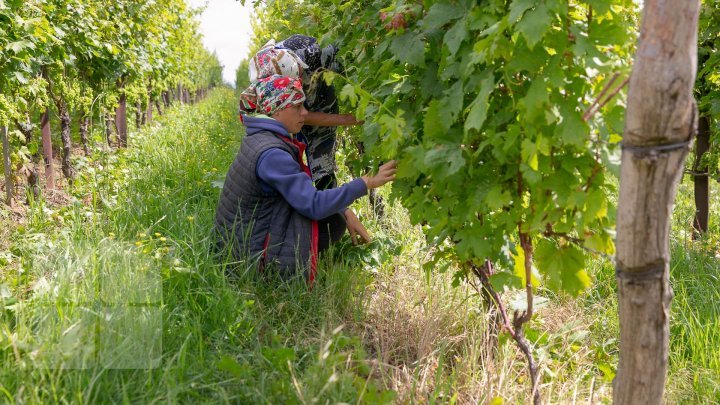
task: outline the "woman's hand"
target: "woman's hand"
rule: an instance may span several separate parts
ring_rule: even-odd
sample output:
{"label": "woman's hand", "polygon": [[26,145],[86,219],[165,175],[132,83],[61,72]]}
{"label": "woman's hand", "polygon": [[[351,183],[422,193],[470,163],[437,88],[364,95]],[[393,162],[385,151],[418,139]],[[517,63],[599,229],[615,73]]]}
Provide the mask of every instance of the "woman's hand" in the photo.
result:
{"label": "woman's hand", "polygon": [[380,166],[378,173],[374,176],[370,176],[366,175],[361,177],[365,183],[368,189],[372,189],[380,187],[385,184],[391,181],[395,180],[395,175],[397,168],[397,162],[394,160]]}
{"label": "woman's hand", "polygon": [[348,231],[349,231],[353,245],[363,244],[371,242],[371,239],[366,229],[363,225],[359,220],[352,210],[348,209],[345,212],[345,217]]}

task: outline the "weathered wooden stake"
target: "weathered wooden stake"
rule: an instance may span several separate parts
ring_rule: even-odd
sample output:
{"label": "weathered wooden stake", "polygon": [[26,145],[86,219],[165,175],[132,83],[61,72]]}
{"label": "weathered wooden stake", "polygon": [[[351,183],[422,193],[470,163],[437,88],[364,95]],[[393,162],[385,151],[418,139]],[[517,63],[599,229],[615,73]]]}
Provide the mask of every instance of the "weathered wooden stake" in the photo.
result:
{"label": "weathered wooden stake", "polygon": [[51,190],[55,188],[53,155],[49,116],[49,109],[46,109],[41,119],[41,128],[43,152],[43,156],[45,167],[46,190]]}
{"label": "weathered wooden stake", "polygon": [[695,163],[692,172],[694,179],[694,194],[696,210],[693,225],[694,229],[693,238],[696,239],[707,232],[709,216],[709,186],[708,169],[707,165],[702,164],[703,155],[709,150],[710,144],[710,123],[708,117],[703,116],[699,118],[698,133],[695,151]]}
{"label": "weathered wooden stake", "polygon": [[81,142],[85,156],[89,156],[90,155],[88,135],[90,127],[91,121],[89,112],[83,110],[80,115],[79,124],[79,130]]}
{"label": "weathered wooden stake", "polygon": [[14,185],[13,184],[11,169],[10,152],[10,148],[8,136],[8,131],[7,127],[3,127],[0,132],[1,142],[2,140],[3,154],[4,172],[6,195],[6,202],[8,205],[12,205]]}
{"label": "weathered wooden stake", "polygon": [[117,129],[118,143],[120,147],[127,147],[128,143],[127,132],[127,98],[122,90],[119,99],[119,104],[116,110],[115,124]]}
{"label": "weathered wooden stake", "polygon": [[72,147],[71,140],[71,118],[67,103],[61,99],[56,102],[58,109],[58,115],[60,119],[61,127],[60,135],[61,135],[62,148],[61,169],[66,179],[71,183],[74,176],[75,171],[71,164],[71,151]]}
{"label": "weathered wooden stake", "polygon": [[669,237],[670,223],[677,186],[684,170],[684,163],[696,131],[697,111],[693,96],[697,59],[697,35],[700,0],[645,0],[640,37],[629,87],[622,157],[617,223],[617,254],[616,258],[620,328],[620,357],[618,370],[614,383],[613,399],[615,404],[662,404],[668,364],[669,322],[672,293],[669,283]]}

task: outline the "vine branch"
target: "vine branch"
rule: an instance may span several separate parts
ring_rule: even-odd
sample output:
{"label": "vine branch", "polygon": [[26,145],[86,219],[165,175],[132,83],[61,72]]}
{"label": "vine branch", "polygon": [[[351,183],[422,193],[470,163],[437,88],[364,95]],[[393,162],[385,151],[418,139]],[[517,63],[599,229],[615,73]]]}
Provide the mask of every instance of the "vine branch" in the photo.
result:
{"label": "vine branch", "polygon": [[[495,290],[490,282],[490,276],[494,273],[492,264],[488,259],[481,267],[470,263],[470,267],[473,272],[480,281],[482,287],[486,293],[490,295],[502,319],[502,326],[511,336],[520,350],[526,357],[531,380],[531,391],[533,398],[533,404],[538,405],[542,403],[540,396],[538,384],[539,380],[538,364],[535,362],[530,345],[525,337],[522,329],[525,322],[529,321],[528,312],[531,316],[532,312],[525,311],[522,316],[516,310],[514,313],[512,323],[511,323],[504,305],[499,295]],[[480,293],[478,285],[472,284],[476,290]],[[526,259],[529,255],[526,252]],[[531,287],[531,282],[527,284]],[[528,309],[532,309],[529,305]]]}
{"label": "vine branch", "polygon": [[615,73],[609,82],[601,92],[595,101],[591,105],[584,113],[582,119],[586,122],[608,103],[621,90],[629,83],[630,77],[628,76],[622,83],[603,99],[602,98],[609,90],[619,75],[618,73]]}

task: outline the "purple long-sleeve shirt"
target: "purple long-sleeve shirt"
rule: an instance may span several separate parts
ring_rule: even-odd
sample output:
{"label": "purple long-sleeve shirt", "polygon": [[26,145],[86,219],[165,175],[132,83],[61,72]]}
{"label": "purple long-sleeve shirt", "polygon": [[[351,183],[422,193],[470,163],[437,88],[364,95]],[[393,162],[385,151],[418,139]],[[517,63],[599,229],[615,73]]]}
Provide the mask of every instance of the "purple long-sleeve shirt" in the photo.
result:
{"label": "purple long-sleeve shirt", "polygon": [[[289,154],[285,151],[277,148],[271,148],[260,155],[255,170],[262,189],[268,194],[279,193],[295,209],[301,214],[313,220],[320,220],[345,210],[347,206],[357,199],[367,194],[367,187],[362,179],[358,178],[337,188],[325,190],[317,190],[314,186],[312,180],[303,170],[298,162]],[[243,121],[247,129],[247,136],[251,136],[261,131],[268,130],[287,138],[291,137],[282,123],[270,118],[258,117],[243,117]]]}

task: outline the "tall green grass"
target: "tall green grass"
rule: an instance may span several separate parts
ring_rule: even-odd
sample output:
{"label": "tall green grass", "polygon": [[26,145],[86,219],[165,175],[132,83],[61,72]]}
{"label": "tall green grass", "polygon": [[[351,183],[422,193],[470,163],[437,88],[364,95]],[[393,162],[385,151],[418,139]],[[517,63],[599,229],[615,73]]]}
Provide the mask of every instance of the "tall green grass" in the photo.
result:
{"label": "tall green grass", "polygon": [[[258,278],[246,263],[237,263],[213,253],[212,225],[223,173],[234,157],[244,131],[235,115],[235,104],[230,90],[219,90],[198,106],[175,108],[154,127],[132,134],[130,148],[116,153],[98,152],[88,160],[76,187],[71,190],[74,201],[65,207],[51,207],[38,200],[29,212],[27,222],[12,235],[10,254],[19,265],[3,272],[0,282],[5,290],[0,318],[0,397],[2,402],[40,403],[53,402],[181,402],[194,401],[270,403],[305,402],[318,397],[351,402],[361,397],[381,399],[390,397],[373,383],[360,341],[342,332],[342,318],[353,311],[350,298],[361,295],[368,277],[358,277],[340,263],[326,259],[322,278],[311,293],[302,282],[280,285]],[[224,274],[231,269],[239,276],[229,280]]]}

